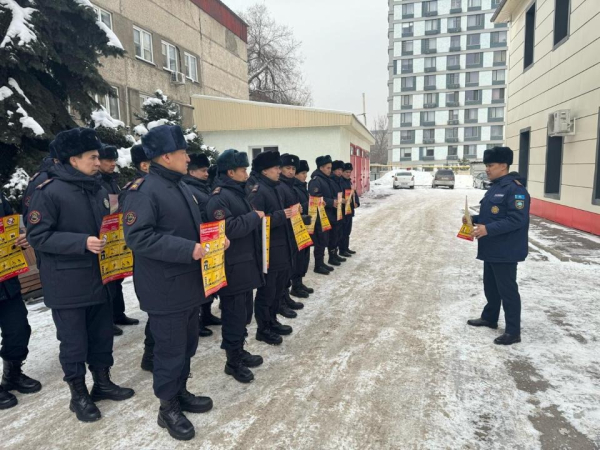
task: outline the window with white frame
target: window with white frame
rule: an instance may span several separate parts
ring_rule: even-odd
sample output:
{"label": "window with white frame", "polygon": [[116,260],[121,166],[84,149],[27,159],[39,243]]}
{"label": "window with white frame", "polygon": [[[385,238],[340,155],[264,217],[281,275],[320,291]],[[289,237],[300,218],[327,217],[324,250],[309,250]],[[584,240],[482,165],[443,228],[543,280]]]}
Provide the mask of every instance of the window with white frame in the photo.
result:
{"label": "window with white frame", "polygon": [[411,124],[412,126],[412,113],[401,113],[401,124]]}
{"label": "window with white frame", "polygon": [[492,73],[493,81],[499,81],[504,82],[505,80],[505,70],[494,70]]}
{"label": "window with white frame", "polygon": [[404,53],[413,52],[414,45],[412,40],[402,41],[402,52]]}
{"label": "window with white frame", "polygon": [[402,12],[403,16],[410,15],[414,15],[414,3],[408,3],[410,4],[406,4],[402,5]]}
{"label": "window with white frame", "polygon": [[501,50],[503,51],[495,51],[494,54],[494,63],[506,63],[506,50]]}
{"label": "window with white frame", "polygon": [[476,108],[472,109],[466,109],[465,112],[465,120],[477,120],[478,118],[478,109]]}
{"label": "window with white frame", "polygon": [[470,8],[477,7],[481,7],[481,0],[468,0],[468,7]]}
{"label": "window with white frame", "polygon": [[459,111],[457,110],[449,110],[449,120],[455,120],[453,121],[459,120]]}
{"label": "window with white frame", "polygon": [[424,65],[426,69],[435,69],[436,67],[436,57],[426,57],[424,60]]}
{"label": "window with white frame", "polygon": [[409,107],[412,106],[412,95],[402,95],[401,98],[401,106],[405,107]]}
{"label": "window with white frame", "polygon": [[412,149],[410,148],[402,148],[401,150],[401,154],[402,158],[412,158]]}
{"label": "window with white frame", "polygon": [[474,33],[476,34],[468,34],[467,37],[467,45],[470,46],[479,46],[480,44],[480,34],[478,33]]}
{"label": "window with white frame", "polygon": [[500,107],[496,107],[492,108],[489,108],[489,117],[492,119],[503,119],[504,117],[504,108]]}
{"label": "window with white frame", "polygon": [[480,101],[481,99],[481,91],[479,90],[467,90],[469,91],[465,91],[465,100],[468,101]]}
{"label": "window with white frame", "polygon": [[456,29],[460,28],[461,20],[461,18],[459,17],[451,17],[447,19],[447,28],[450,29]]}
{"label": "window with white frame", "polygon": [[422,116],[423,122],[428,123],[435,123],[435,112],[433,111],[424,111],[423,113],[422,111]]}
{"label": "window with white frame", "polygon": [[120,120],[119,90],[117,87],[112,86],[111,88],[113,93],[113,96],[108,95],[102,96],[95,95],[95,101],[105,108],[105,109],[110,116],[115,119]]}
{"label": "window with white frame", "polygon": [[491,136],[495,138],[498,137],[503,137],[503,126],[501,125],[490,126],[491,130]]}
{"label": "window with white frame", "polygon": [[466,127],[464,128],[465,138],[478,138],[480,135],[480,127]]}
{"label": "window with white frame", "polygon": [[113,30],[112,18],[112,14],[109,12],[105,10],[94,5],[92,5],[93,10],[94,10],[97,15],[99,20],[106,25],[109,29]]}
{"label": "window with white frame", "polygon": [[453,48],[460,48],[461,46],[461,44],[460,35],[456,36],[452,36],[451,38],[450,47]]}
{"label": "window with white frame", "polygon": [[484,15],[482,14],[478,14],[474,15],[471,15],[467,16],[467,23],[468,27],[484,27]]}
{"label": "window with white frame", "polygon": [[439,21],[438,19],[434,19],[432,20],[426,20],[425,23],[425,31],[439,31]]}
{"label": "window with white frame", "polygon": [[500,31],[498,32],[492,32],[491,35],[491,43],[494,44],[506,44],[507,40],[507,32],[505,31]]}
{"label": "window with white frame", "polygon": [[492,100],[504,100],[505,96],[505,90],[504,88],[501,88],[497,89],[493,89],[492,92]]}
{"label": "window with white frame", "polygon": [[173,72],[177,72],[177,50],[175,46],[167,42],[162,41],[163,68]]}
{"label": "window with white frame", "polygon": [[435,129],[426,129],[424,130],[423,131],[423,139],[426,140],[434,140],[435,138]]}
{"label": "window with white frame", "polygon": [[138,27],[134,27],[134,44],[136,57],[149,62],[153,63],[153,52],[152,35],[148,32]]}
{"label": "window with white frame", "polygon": [[465,157],[466,155],[475,156],[477,153],[477,146],[475,145],[465,145],[464,148],[464,153]]}
{"label": "window with white frame", "polygon": [[198,74],[197,57],[187,53],[184,53],[185,67],[185,73],[187,78],[193,81],[198,82]]}
{"label": "window with white frame", "polygon": [[466,75],[466,83],[479,83],[479,72],[467,72]]}

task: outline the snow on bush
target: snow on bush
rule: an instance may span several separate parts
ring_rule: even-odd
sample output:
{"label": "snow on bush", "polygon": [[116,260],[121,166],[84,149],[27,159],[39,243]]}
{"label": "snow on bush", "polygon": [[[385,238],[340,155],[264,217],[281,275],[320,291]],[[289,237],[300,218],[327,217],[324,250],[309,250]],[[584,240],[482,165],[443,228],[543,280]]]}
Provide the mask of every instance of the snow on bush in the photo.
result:
{"label": "snow on bush", "polygon": [[[124,50],[122,44],[114,32],[105,24],[99,19],[98,19],[96,23],[100,29],[104,31],[107,37],[108,41],[108,45]],[[73,0],[78,4],[85,7],[94,8],[92,4],[89,0]]]}
{"label": "snow on bush", "polygon": [[0,6],[11,12],[12,18],[5,36],[0,44],[0,48],[4,48],[10,43],[14,44],[16,40],[18,46],[30,47],[30,43],[38,40],[33,27],[29,22],[33,13],[38,10],[28,7],[22,7],[14,0],[0,0]]}
{"label": "snow on bush", "polygon": [[9,78],[8,81],[9,85],[15,89],[26,101],[27,103],[31,105],[31,103],[30,101],[24,93],[17,82],[17,81],[12,78]]}
{"label": "snow on bush", "polygon": [[29,116],[23,108],[20,103],[16,103],[18,107],[17,112],[23,116],[18,120],[21,122],[23,128],[27,128],[31,129],[34,134],[38,136],[42,136],[45,133],[43,129],[35,119]]}
{"label": "snow on bush", "polygon": [[118,154],[117,165],[120,167],[129,167],[132,163],[131,152],[131,148],[121,148],[119,149],[118,150]]}
{"label": "snow on bush", "polygon": [[1,86],[3,87],[0,87],[0,101],[2,101],[9,97],[13,95],[13,91],[9,88],[5,86]]}
{"label": "snow on bush", "polygon": [[162,103],[164,102],[159,99],[154,97],[150,97],[143,102],[143,106],[160,105],[164,104]]}
{"label": "snow on bush", "polygon": [[140,125],[135,126],[133,130],[138,136],[143,136],[148,133],[148,129],[142,124],[138,124]]}
{"label": "snow on bush", "polygon": [[11,177],[8,183],[3,186],[9,201],[16,201],[21,198],[28,185],[29,181],[29,176],[23,168],[17,167],[15,171]]}
{"label": "snow on bush", "polygon": [[150,130],[155,127],[167,124],[169,121],[166,119],[158,119],[160,120],[153,121],[148,123],[146,128],[148,129],[146,130]]}
{"label": "snow on bush", "polygon": [[124,122],[113,118],[109,114],[103,106],[101,109],[92,112],[91,117],[95,124],[95,128],[102,126],[109,128],[125,127]]}

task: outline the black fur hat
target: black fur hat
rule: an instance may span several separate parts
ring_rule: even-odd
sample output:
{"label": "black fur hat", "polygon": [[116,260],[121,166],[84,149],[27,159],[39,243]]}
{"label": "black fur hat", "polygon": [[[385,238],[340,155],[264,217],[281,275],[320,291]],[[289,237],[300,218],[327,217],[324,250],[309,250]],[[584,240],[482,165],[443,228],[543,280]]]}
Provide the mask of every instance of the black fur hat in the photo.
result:
{"label": "black fur hat", "polygon": [[149,162],[150,160],[146,155],[144,151],[143,146],[140,144],[136,144],[138,145],[134,145],[131,149],[131,154],[132,162],[135,167],[138,167],[141,162]]}
{"label": "black fur hat", "polygon": [[317,168],[319,168],[325,165],[333,162],[331,156],[329,155],[325,155],[327,156],[320,156],[316,158],[316,162]]}
{"label": "black fur hat", "polygon": [[255,171],[260,172],[269,168],[282,165],[280,154],[277,150],[273,152],[264,152],[260,153],[254,158],[253,163],[253,167]]}
{"label": "black fur hat", "polygon": [[491,149],[485,150],[484,155],[484,164],[500,163],[504,163],[510,166],[513,162],[513,151],[508,147],[496,146]]}
{"label": "black fur hat", "polygon": [[189,155],[190,161],[188,165],[188,170],[194,170],[202,168],[206,168],[210,167],[210,162],[208,158],[205,154],[199,153],[194,153]]}
{"label": "black fur hat", "polygon": [[281,155],[281,165],[282,167],[287,166],[293,166],[298,170],[299,165],[300,161],[298,156],[286,153],[286,154]]}
{"label": "black fur hat", "polygon": [[332,164],[332,171],[339,170],[337,169],[342,169],[343,171],[344,166],[344,162],[340,160],[334,160]]}
{"label": "black fur hat", "polygon": [[64,163],[68,161],[70,157],[79,155],[85,152],[95,150],[99,151],[102,147],[102,143],[98,137],[95,130],[90,128],[74,128],[74,129],[63,131],[57,134],[54,143],[54,147],[58,159]]}
{"label": "black fur hat", "polygon": [[225,172],[228,170],[235,170],[241,167],[248,167],[249,163],[247,153],[232,149],[225,150],[218,158],[217,161],[218,172]]}
{"label": "black fur hat", "polygon": [[99,151],[99,159],[112,160],[117,160],[118,158],[118,152],[116,146],[113,145],[103,144],[101,149]]}
{"label": "black fur hat", "polygon": [[343,169],[345,171],[353,171],[353,165],[350,163],[345,163]]}
{"label": "black fur hat", "polygon": [[50,158],[57,159],[58,159],[58,156],[56,152],[55,146],[55,142],[54,140],[50,142],[49,147],[49,154]]}
{"label": "black fur hat", "polygon": [[297,173],[305,172],[309,172],[310,169],[309,168],[308,162],[305,160],[300,160],[297,169]]}
{"label": "black fur hat", "polygon": [[161,155],[174,152],[178,150],[187,150],[188,146],[183,134],[181,127],[177,125],[162,125],[153,128],[146,134],[142,137],[142,145],[147,157],[151,160]]}

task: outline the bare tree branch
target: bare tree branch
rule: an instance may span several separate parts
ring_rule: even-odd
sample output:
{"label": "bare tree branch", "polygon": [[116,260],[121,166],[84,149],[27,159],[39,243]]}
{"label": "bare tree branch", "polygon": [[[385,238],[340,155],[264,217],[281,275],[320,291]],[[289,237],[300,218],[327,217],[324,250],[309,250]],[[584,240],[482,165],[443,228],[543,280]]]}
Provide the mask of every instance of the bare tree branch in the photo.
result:
{"label": "bare tree branch", "polygon": [[375,138],[375,144],[371,147],[370,158],[370,162],[376,164],[388,164],[388,153],[389,121],[387,115],[379,115],[374,121],[374,125],[372,133]]}

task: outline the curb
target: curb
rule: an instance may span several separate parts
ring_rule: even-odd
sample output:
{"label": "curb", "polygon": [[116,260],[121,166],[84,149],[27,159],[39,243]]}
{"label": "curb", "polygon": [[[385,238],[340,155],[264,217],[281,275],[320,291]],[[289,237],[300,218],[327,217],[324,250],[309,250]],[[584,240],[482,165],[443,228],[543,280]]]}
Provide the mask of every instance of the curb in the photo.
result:
{"label": "curb", "polygon": [[570,257],[544,244],[543,244],[536,240],[530,237],[529,242],[548,253],[552,255],[562,262],[575,262],[583,264],[587,264],[589,265],[593,263],[584,260],[576,257]]}

